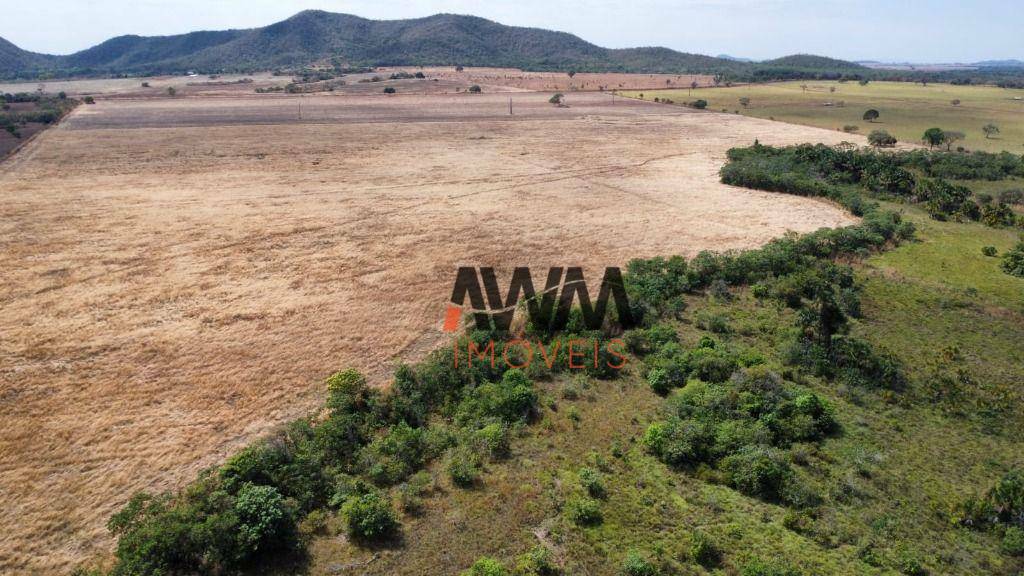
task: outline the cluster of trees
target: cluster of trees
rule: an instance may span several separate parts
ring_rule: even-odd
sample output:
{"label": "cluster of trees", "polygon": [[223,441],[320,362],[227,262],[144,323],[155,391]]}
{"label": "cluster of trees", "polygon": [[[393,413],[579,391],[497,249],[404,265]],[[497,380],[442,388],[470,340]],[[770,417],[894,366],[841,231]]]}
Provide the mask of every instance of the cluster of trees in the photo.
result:
{"label": "cluster of trees", "polygon": [[941,220],[979,220],[991,226],[1024,226],[1024,221],[1004,202],[979,203],[968,188],[946,181],[946,179],[987,179],[998,180],[1024,174],[1024,158],[1008,153],[995,154],[976,152],[969,154],[923,151],[892,153],[878,153],[851,147],[830,147],[822,145],[806,145],[784,148],[776,148],[757,145],[747,149],[730,151],[730,162],[722,170],[723,181],[731,184],[811,196],[824,196],[840,202],[859,215],[864,211],[865,201],[861,192],[925,205],[932,217]]}
{"label": "cluster of trees", "polygon": [[[549,371],[567,369],[567,362],[532,362],[524,371],[468,353],[470,340],[482,351],[489,342],[507,338],[508,334],[479,330],[460,337],[459,346],[437,350],[421,363],[397,367],[391,387],[384,391],[369,387],[361,374],[350,369],[329,377],[325,417],[299,419],[228,459],[222,466],[208,471],[180,493],[156,495],[140,494],[110,520],[109,528],[118,538],[114,576],[171,573],[212,574],[256,570],[268,563],[300,554],[310,534],[306,526],[326,513],[339,514],[354,542],[365,542],[392,538],[402,529],[398,509],[410,514],[419,512],[434,480],[422,468],[439,459],[453,486],[466,487],[479,483],[488,461],[508,457],[514,430],[535,420],[539,410],[539,396],[532,379],[549,377]],[[594,337],[594,333],[573,332],[583,325],[579,309],[573,310],[565,338]],[[594,377],[613,377],[617,372],[588,366],[585,372]],[[590,490],[599,491],[600,480],[589,476]],[[508,353],[513,364],[526,364],[513,353]],[[558,354],[566,355],[568,346],[560,346]]]}
{"label": "cluster of trees", "polygon": [[[78,101],[67,97],[63,91],[56,95],[36,93],[19,93],[15,94],[3,93],[0,97],[0,128],[17,138],[21,137],[20,128],[30,123],[35,123],[48,125],[58,121],[79,103]],[[30,103],[31,107],[17,106],[13,105]]]}

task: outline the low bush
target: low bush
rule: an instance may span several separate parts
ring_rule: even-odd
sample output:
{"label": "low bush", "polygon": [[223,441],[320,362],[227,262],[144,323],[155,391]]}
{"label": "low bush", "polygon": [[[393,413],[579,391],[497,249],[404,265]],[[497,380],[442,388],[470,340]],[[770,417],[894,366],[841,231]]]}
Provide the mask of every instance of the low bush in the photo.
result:
{"label": "low bush", "polygon": [[566,504],[565,508],[568,519],[575,524],[581,526],[589,526],[600,524],[603,520],[603,515],[601,509],[600,504],[597,500],[587,497],[572,497]]}
{"label": "low bush", "polygon": [[1024,278],[1024,238],[1014,246],[1015,247],[1005,253],[1002,258],[1001,267],[1004,272],[1013,276]]}
{"label": "low bush", "polygon": [[623,576],[658,576],[659,572],[658,566],[648,559],[637,550],[629,550],[622,564],[621,572]]}
{"label": "low bush", "polygon": [[399,524],[390,500],[387,496],[375,491],[348,499],[344,504],[341,509],[349,535],[354,538],[368,540],[378,540],[387,538],[394,535],[399,530]]}
{"label": "low bush", "polygon": [[461,572],[461,576],[510,576],[510,572],[506,569],[502,563],[491,557],[482,557],[477,560],[470,568]]}

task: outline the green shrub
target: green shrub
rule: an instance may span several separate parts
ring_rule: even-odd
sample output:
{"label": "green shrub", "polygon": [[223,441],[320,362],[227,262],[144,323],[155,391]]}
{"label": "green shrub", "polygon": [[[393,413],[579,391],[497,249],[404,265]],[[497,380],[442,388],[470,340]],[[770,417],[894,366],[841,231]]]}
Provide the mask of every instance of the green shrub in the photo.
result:
{"label": "green shrub", "polygon": [[740,576],[801,576],[802,572],[794,568],[785,565],[780,562],[774,561],[767,561],[757,558],[755,558],[744,565]]}
{"label": "green shrub", "polygon": [[928,572],[917,557],[905,551],[899,554],[896,560],[896,565],[902,575],[909,576],[927,576]]}
{"label": "green shrub", "polygon": [[508,457],[511,452],[511,432],[509,426],[503,422],[495,422],[486,425],[473,433],[474,444],[480,447],[482,451],[488,454],[493,458],[500,459]]}
{"label": "green shrub", "polygon": [[658,576],[659,572],[657,566],[638,551],[636,550],[630,550],[627,554],[623,562],[621,572],[623,576]]}
{"label": "green shrub", "polygon": [[566,514],[570,521],[580,526],[589,526],[599,524],[603,521],[603,515],[598,501],[591,498],[579,497],[572,497],[566,504]]}
{"label": "green shrub", "polygon": [[1004,553],[1013,556],[1024,556],[1024,530],[1017,526],[1010,526],[1005,530],[1002,542],[1002,549]]}
{"label": "green shrub", "polygon": [[274,487],[246,484],[239,491],[235,500],[234,511],[238,519],[236,530],[236,537],[238,542],[237,553],[246,558],[252,558],[265,551],[270,550],[294,549],[297,545],[297,526],[292,510],[287,507],[281,494]]}
{"label": "green shrub", "polygon": [[388,94],[392,94],[396,93],[396,89],[394,87],[388,86],[383,89],[383,93]]}
{"label": "green shrub", "polygon": [[424,504],[424,496],[430,489],[432,483],[432,479],[429,473],[425,471],[420,471],[412,476],[398,488],[399,505],[404,512],[411,514],[418,514],[423,510]]}
{"label": "green shrub", "polygon": [[473,93],[480,93],[482,92],[482,88],[478,85],[473,85],[468,88],[468,92]]}
{"label": "green shrub", "polygon": [[482,557],[477,560],[470,568],[461,572],[461,576],[509,576],[509,573],[501,562],[491,557]]}
{"label": "green shrub", "polygon": [[746,446],[723,460],[722,467],[727,476],[730,485],[746,495],[759,497],[767,500],[782,501],[785,485],[791,481],[793,473],[785,456],[777,449],[760,446]]}
{"label": "green shrub", "polygon": [[689,551],[689,557],[698,564],[707,568],[711,568],[717,565],[720,561],[721,557],[721,553],[712,540],[704,532],[695,532],[692,536]]}
{"label": "green shrub", "polygon": [[482,468],[479,456],[474,451],[464,448],[457,448],[450,453],[446,467],[447,472],[453,484],[460,487],[467,488],[476,484],[480,479],[482,472]]}
{"label": "green shrub", "polygon": [[1016,244],[1014,248],[1004,254],[1001,266],[1002,270],[1006,273],[1017,277],[1024,278],[1024,239]]}
{"label": "green shrub", "polygon": [[607,492],[602,480],[601,474],[592,468],[584,467],[579,470],[578,475],[580,484],[587,492],[589,496],[599,499],[603,499],[607,497]]}
{"label": "green shrub", "polygon": [[998,252],[995,246],[984,246],[981,251],[984,256],[989,257],[993,257],[997,256]]}
{"label": "green shrub", "polygon": [[387,538],[395,534],[399,528],[399,523],[390,501],[387,496],[378,492],[372,492],[348,499],[343,505],[341,510],[344,517],[349,535],[355,539],[376,540]]}
{"label": "green shrub", "polygon": [[518,576],[557,576],[561,574],[561,570],[556,563],[550,550],[543,546],[539,545],[518,557],[515,572]]}

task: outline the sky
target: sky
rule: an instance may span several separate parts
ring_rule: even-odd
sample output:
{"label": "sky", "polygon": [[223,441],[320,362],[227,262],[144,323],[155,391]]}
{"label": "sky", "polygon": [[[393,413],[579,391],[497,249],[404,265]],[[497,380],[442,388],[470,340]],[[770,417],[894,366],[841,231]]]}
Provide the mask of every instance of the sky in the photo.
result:
{"label": "sky", "polygon": [[604,47],[663,46],[686,52],[765,59],[796,53],[811,53],[851,60],[928,63],[969,62],[988,59],[1024,58],[1024,42],[1019,41],[1024,27],[1024,13],[1019,0],[720,0],[488,0],[299,0],[48,0],[44,2],[6,1],[0,22],[0,36],[24,49],[51,54],[69,54],[122,34],[166,35],[198,30],[258,27],[282,20],[304,9],[320,9],[378,19],[421,17],[441,12],[476,15],[510,25],[529,26],[569,32]]}

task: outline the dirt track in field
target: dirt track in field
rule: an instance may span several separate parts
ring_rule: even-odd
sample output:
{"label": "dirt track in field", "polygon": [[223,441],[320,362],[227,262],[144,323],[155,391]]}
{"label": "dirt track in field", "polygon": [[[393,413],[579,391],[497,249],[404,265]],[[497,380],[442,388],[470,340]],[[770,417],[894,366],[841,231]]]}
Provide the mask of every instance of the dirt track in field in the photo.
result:
{"label": "dirt track in field", "polygon": [[851,139],[837,132],[619,99],[602,94],[569,94],[565,109],[548,105],[549,93],[512,93],[514,116],[508,116],[508,93],[475,95],[311,96],[299,97],[113,100],[81,107],[61,125],[43,134],[0,168],[0,420],[0,572],[47,572],[87,559],[111,545],[104,522],[135,490],[174,488],[269,428],[315,408],[322,399],[321,379],[337,369],[356,365],[383,385],[396,358],[413,359],[443,341],[440,325],[457,265],[492,265],[506,275],[513,266],[585,265],[590,274],[637,257],[756,246],[789,230],[804,231],[851,222],[841,210],[821,201],[726,187],[716,180],[727,148],[758,140],[774,144]]}

